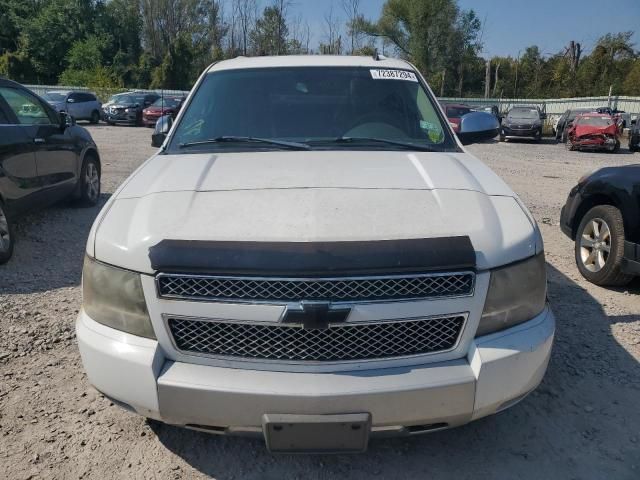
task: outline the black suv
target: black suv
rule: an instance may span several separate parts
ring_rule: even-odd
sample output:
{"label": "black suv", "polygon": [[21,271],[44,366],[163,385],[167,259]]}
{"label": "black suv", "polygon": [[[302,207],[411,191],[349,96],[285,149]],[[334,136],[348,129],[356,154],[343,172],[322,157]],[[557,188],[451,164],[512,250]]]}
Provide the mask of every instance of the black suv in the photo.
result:
{"label": "black suv", "polygon": [[7,262],[12,254],[15,240],[11,222],[18,216],[30,210],[40,208],[65,198],[71,197],[81,204],[89,206],[95,205],[99,201],[101,166],[98,150],[90,134],[83,128],[75,125],[73,118],[65,113],[57,113],[49,104],[29,90],[14,82],[0,78],[0,264]]}
{"label": "black suv", "polygon": [[628,165],[617,167],[605,167],[581,178],[571,191],[561,212],[560,227],[565,234],[575,241],[575,258],[579,271],[588,281],[600,285],[625,285],[636,275],[640,275],[640,165]]}
{"label": "black suv", "polygon": [[120,124],[143,126],[143,110],[152,105],[161,96],[155,93],[141,92],[129,92],[112,96],[107,103],[102,106],[102,116],[109,125]]}

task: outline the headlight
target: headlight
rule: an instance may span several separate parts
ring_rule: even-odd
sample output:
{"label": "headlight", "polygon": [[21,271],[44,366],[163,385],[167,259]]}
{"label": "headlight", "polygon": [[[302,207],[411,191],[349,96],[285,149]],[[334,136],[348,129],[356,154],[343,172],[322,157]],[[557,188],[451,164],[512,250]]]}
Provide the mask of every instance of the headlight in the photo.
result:
{"label": "headlight", "polygon": [[491,271],[491,276],[489,288],[483,312],[476,336],[481,336],[508,328],[531,319],[542,312],[546,303],[546,277],[544,252],[526,260]]}
{"label": "headlight", "polygon": [[83,307],[86,313],[95,321],[112,328],[143,337],[156,339],[151,323],[144,297],[141,283],[140,274],[106,265],[88,257],[85,257],[82,282],[83,288]]}
{"label": "headlight", "polygon": [[131,113],[133,110],[129,108],[127,108],[123,111],[125,111],[125,113]]}

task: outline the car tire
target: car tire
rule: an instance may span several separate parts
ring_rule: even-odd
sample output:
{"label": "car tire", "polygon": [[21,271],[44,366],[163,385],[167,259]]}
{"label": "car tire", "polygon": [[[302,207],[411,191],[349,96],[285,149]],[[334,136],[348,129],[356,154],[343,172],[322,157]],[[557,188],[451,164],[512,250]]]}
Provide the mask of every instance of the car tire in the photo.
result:
{"label": "car tire", "polygon": [[90,154],[84,160],[79,180],[78,191],[78,205],[88,207],[95,206],[99,201],[101,189],[101,173],[100,166],[95,156]]}
{"label": "car tire", "polygon": [[590,282],[602,286],[624,286],[632,280],[634,276],[621,272],[621,262],[624,251],[624,228],[622,216],[618,209],[609,205],[601,205],[592,208],[584,215],[576,232],[575,245],[575,258],[578,269],[584,278]]}
{"label": "car tire", "polygon": [[619,141],[616,140],[616,142],[614,146],[610,151],[610,153],[617,153],[619,151],[620,147],[621,146]]}
{"label": "car tire", "polygon": [[563,131],[561,135],[561,141],[562,143],[566,143],[567,141],[567,136],[566,131]]}
{"label": "car tire", "polygon": [[100,113],[96,110],[95,110],[91,113],[90,122],[92,124],[98,124],[100,120]]}
{"label": "car tire", "polygon": [[542,141],[542,131],[538,131],[540,132],[537,132],[534,138],[535,141],[538,142],[538,143]]}
{"label": "car tire", "polygon": [[499,142],[505,142],[506,139],[504,134],[501,132],[499,135]]}
{"label": "car tire", "polygon": [[3,203],[0,200],[0,264],[6,263],[11,257],[13,253],[15,238],[11,221]]}
{"label": "car tire", "polygon": [[110,121],[106,121],[106,123],[110,126],[114,126],[115,124],[115,123]]}
{"label": "car tire", "polygon": [[570,139],[567,139],[565,142],[565,148],[569,151],[574,151],[576,148],[573,143]]}

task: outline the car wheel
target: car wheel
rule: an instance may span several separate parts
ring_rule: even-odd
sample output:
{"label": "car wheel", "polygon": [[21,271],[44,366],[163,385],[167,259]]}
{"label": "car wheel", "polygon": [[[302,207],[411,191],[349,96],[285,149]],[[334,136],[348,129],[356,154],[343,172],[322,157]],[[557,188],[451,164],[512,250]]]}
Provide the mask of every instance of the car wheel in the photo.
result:
{"label": "car wheel", "polygon": [[115,124],[115,123],[110,121],[106,121],[106,123],[110,126],[114,126]]}
{"label": "car wheel", "polygon": [[580,273],[589,281],[598,285],[620,286],[629,283],[634,276],[621,272],[621,262],[624,250],[624,228],[622,216],[618,209],[609,205],[601,205],[593,208],[585,214],[577,230],[575,244],[575,258]]}
{"label": "car wheel", "polygon": [[567,135],[565,131],[563,131],[561,137],[561,142],[563,143],[567,142]]}
{"label": "car wheel", "polygon": [[620,143],[617,139],[616,142],[614,146],[611,150],[610,152],[613,153],[617,153],[620,148]]}
{"label": "car wheel", "polygon": [[542,131],[538,131],[535,136],[534,139],[536,142],[540,142],[542,139]]}
{"label": "car wheel", "polygon": [[569,151],[574,151],[576,148],[573,143],[570,139],[566,139],[565,144],[565,148]]}
{"label": "car wheel", "polygon": [[14,236],[11,222],[2,202],[0,202],[0,264],[6,263],[12,256],[14,245]]}
{"label": "car wheel", "polygon": [[90,123],[93,124],[98,124],[100,120],[100,113],[96,110],[94,110],[91,115],[90,119]]}
{"label": "car wheel", "polygon": [[92,156],[88,156],[84,161],[79,182],[79,204],[83,206],[95,206],[99,201],[101,185],[100,184],[101,176],[100,171],[100,167],[97,160]]}
{"label": "car wheel", "polygon": [[504,133],[502,132],[500,132],[499,137],[499,142],[505,142],[506,139]]}

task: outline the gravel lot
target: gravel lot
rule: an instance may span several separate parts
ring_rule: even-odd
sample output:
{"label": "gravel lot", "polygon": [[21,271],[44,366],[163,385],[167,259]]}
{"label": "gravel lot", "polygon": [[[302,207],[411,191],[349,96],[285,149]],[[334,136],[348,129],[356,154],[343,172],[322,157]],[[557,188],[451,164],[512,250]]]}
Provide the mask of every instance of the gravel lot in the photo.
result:
{"label": "gravel lot", "polygon": [[[217,478],[221,479],[344,478],[537,478],[640,478],[640,280],[625,289],[603,289],[584,282],[574,265],[571,242],[562,235],[558,226],[560,208],[570,188],[583,173],[599,166],[640,162],[640,154],[632,155],[624,147],[618,155],[569,152],[550,141],[543,143],[491,143],[472,146],[470,150],[500,174],[526,202],[541,225],[547,252],[550,298],[558,321],[556,342],[550,367],[541,387],[518,406],[498,415],[452,430],[419,437],[372,442],[368,453],[357,456],[270,456],[259,441],[237,438],[222,438],[148,422],[115,406],[90,387],[83,373],[72,327],[80,304],[80,274],[85,241],[97,209],[77,209],[63,204],[22,219],[17,229],[18,240],[14,259],[0,271],[0,478]],[[149,129],[98,126],[89,128],[102,152],[104,200],[152,152]]]}

